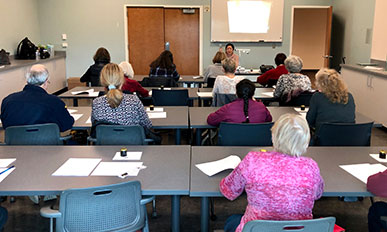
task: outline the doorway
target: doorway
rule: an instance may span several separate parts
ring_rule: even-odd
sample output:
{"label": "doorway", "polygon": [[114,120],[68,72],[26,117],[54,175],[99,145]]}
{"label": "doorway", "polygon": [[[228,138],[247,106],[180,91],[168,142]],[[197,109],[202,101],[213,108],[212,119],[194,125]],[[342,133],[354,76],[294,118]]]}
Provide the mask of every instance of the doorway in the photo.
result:
{"label": "doorway", "polygon": [[177,70],[180,75],[199,75],[201,68],[201,17],[201,8],[167,8],[160,6],[155,7],[131,6],[126,6],[127,22],[127,56],[134,69],[135,74],[144,75],[148,75],[150,63],[157,58],[162,51],[166,48],[166,43],[169,43],[169,49],[173,54]]}
{"label": "doorway", "polygon": [[290,50],[290,54],[299,56],[303,61],[303,70],[317,70],[323,67],[329,67],[330,59],[331,58],[330,53],[331,29],[332,23],[332,6],[293,6],[292,16]]}

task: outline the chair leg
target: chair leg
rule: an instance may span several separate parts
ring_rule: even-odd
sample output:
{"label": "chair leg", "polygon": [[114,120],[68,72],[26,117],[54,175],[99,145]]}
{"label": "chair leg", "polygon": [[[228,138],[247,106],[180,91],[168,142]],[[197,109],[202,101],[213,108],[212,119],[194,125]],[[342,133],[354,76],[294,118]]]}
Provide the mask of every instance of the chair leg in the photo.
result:
{"label": "chair leg", "polygon": [[375,204],[374,203],[374,198],[372,197],[370,197],[371,205]]}
{"label": "chair leg", "polygon": [[213,221],[217,220],[217,217],[214,212],[214,199],[212,198],[210,198],[210,219]]}
{"label": "chair leg", "polygon": [[156,205],[156,200],[155,198],[152,202],[152,215],[151,213],[152,218],[157,218]]}
{"label": "chair leg", "polygon": [[53,220],[55,219],[51,218],[50,219],[50,232],[53,232]]}

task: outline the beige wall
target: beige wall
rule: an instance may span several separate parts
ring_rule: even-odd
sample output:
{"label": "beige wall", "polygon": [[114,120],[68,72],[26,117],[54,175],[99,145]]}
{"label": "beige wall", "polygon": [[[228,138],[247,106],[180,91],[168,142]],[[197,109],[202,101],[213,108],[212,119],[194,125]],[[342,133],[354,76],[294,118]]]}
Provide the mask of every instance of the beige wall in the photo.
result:
{"label": "beige wall", "polygon": [[40,41],[40,30],[38,16],[38,7],[37,0],[0,0],[0,9],[2,22],[0,28],[1,28],[0,35],[0,49],[4,49],[12,54],[16,53],[16,50],[19,43],[26,35],[36,46]]}

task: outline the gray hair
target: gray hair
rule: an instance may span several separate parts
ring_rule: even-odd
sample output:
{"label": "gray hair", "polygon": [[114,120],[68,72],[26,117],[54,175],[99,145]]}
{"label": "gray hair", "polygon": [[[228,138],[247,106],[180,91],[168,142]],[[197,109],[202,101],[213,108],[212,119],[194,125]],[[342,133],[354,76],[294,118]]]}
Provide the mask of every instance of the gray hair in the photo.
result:
{"label": "gray hair", "polygon": [[299,115],[291,114],[284,114],[276,121],[274,125],[271,129],[272,133],[272,140],[274,149],[278,152],[289,155],[298,157],[305,153],[309,144],[310,138],[310,133],[308,124],[304,118]]}
{"label": "gray hair", "polygon": [[226,74],[227,73],[235,73],[236,68],[236,64],[234,60],[230,58],[229,58],[222,60],[222,66]]}
{"label": "gray hair", "polygon": [[27,83],[31,85],[34,85],[39,86],[45,83],[49,77],[49,73],[47,69],[44,65],[38,64],[37,65],[33,65],[30,69],[30,70],[26,75]]}
{"label": "gray hair", "polygon": [[286,59],[284,63],[287,70],[291,73],[298,73],[302,70],[303,64],[303,62],[301,58],[297,56],[292,55],[287,58]]}

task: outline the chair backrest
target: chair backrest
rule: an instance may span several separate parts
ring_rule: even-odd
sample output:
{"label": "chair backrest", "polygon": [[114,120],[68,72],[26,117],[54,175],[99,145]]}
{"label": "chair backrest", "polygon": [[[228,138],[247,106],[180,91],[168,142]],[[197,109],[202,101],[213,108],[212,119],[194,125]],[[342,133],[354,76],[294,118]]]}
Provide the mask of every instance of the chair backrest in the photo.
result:
{"label": "chair backrest", "polygon": [[64,143],[60,139],[60,133],[58,125],[53,123],[49,123],[45,124],[41,124],[18,126],[11,126],[6,128],[5,133],[5,143],[8,145],[61,145]]}
{"label": "chair backrest", "polygon": [[81,189],[69,189],[62,192],[60,199],[59,211],[63,214],[56,220],[56,231],[76,231],[80,232],[87,231],[135,231],[145,227],[145,212],[144,207],[140,204],[141,198],[141,186],[139,181],[131,181],[107,186],[103,186]]}
{"label": "chair backrest", "polygon": [[139,83],[144,87],[162,87],[160,86],[169,87],[176,87],[178,86],[176,82],[173,77],[165,77],[159,76],[161,77],[146,77]]}
{"label": "chair backrest", "polygon": [[298,96],[292,97],[290,101],[289,102],[281,101],[279,103],[280,106],[299,106],[303,105],[308,106],[310,105],[310,100],[314,92],[305,91],[301,93]]}
{"label": "chair backrest", "polygon": [[226,123],[222,122],[219,128],[218,141],[218,145],[225,146],[272,146],[271,134],[271,130],[270,130],[274,123]]}
{"label": "chair backrest", "polygon": [[207,88],[213,88],[215,80],[216,80],[216,76],[215,78],[209,77],[207,80]]}
{"label": "chair backrest", "polygon": [[262,232],[260,231],[269,232],[282,232],[280,231],[291,232],[333,232],[334,227],[335,223],[335,217],[325,217],[327,218],[322,218],[307,220],[283,221],[259,220],[250,221],[246,223],[243,229],[243,232]]}
{"label": "chair backrest", "polygon": [[237,98],[236,94],[229,94],[215,93],[215,95],[212,102],[212,106],[216,107],[220,107],[227,104],[232,102],[237,99]]}
{"label": "chair backrest", "polygon": [[279,79],[269,79],[267,85],[266,83],[266,87],[270,87],[270,88],[277,84],[278,80]]}
{"label": "chair backrest", "polygon": [[314,145],[317,146],[370,146],[371,133],[373,124],[373,122],[368,123],[364,123],[360,124],[352,123],[322,123],[315,135],[314,140]]}
{"label": "chair backrest", "polygon": [[98,125],[96,128],[96,145],[143,145],[147,144],[145,138],[144,128],[140,126],[133,126],[111,125]]}
{"label": "chair backrest", "polygon": [[186,89],[172,90],[165,90],[153,89],[152,91],[152,95],[153,105],[158,106],[188,106],[188,98],[189,100],[188,94],[188,90]]}

